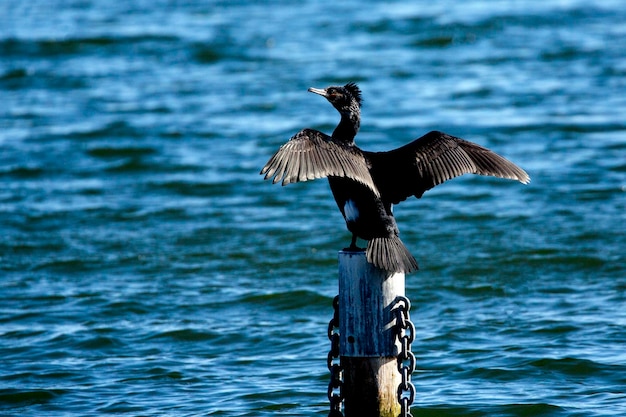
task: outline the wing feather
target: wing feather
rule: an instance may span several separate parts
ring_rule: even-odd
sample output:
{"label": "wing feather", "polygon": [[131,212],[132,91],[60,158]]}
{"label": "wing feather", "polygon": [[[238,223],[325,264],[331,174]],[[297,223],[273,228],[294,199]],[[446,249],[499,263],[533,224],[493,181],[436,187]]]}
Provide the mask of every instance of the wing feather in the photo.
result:
{"label": "wing feather", "polygon": [[273,184],[282,181],[283,185],[331,176],[347,177],[363,184],[372,190],[378,196],[379,192],[375,185],[362,152],[357,147],[346,145],[333,141],[331,137],[315,130],[305,129],[295,135],[274,154],[260,172],[266,180],[272,178]]}
{"label": "wing feather", "polygon": [[528,174],[521,168],[499,155],[479,145],[441,132],[433,131],[406,145],[388,152],[364,152],[365,156],[371,165],[371,173],[384,201],[396,204],[411,196],[421,197],[424,192],[448,180],[464,174],[476,174],[516,180],[525,184],[530,181]]}

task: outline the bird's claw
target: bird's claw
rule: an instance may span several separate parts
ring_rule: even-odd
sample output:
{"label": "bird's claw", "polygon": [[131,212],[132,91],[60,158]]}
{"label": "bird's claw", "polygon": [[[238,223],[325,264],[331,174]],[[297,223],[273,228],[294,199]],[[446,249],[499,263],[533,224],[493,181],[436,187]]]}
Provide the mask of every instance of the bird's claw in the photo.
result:
{"label": "bird's claw", "polygon": [[343,249],[343,251],[348,252],[360,252],[365,250],[364,248],[360,248],[354,244],[352,244],[348,247]]}

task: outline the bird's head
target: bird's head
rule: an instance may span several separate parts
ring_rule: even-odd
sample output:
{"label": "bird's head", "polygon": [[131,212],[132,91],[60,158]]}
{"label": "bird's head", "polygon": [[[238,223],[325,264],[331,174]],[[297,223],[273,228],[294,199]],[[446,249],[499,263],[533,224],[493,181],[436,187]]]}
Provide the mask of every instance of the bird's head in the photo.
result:
{"label": "bird's head", "polygon": [[353,112],[355,107],[360,108],[362,100],[361,97],[361,91],[355,83],[351,82],[343,86],[331,86],[323,89],[309,88],[308,91],[323,96],[341,113],[352,110]]}

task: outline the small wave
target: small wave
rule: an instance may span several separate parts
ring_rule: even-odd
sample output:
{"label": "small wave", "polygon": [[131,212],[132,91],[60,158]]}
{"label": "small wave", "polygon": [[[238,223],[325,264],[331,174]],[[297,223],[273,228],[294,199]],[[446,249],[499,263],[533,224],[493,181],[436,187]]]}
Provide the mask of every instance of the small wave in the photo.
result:
{"label": "small wave", "polygon": [[420,38],[412,42],[412,45],[415,46],[429,48],[439,48],[446,47],[452,45],[455,41],[455,37],[452,35],[447,35],[443,34],[441,35],[430,36],[425,38]]}
{"label": "small wave", "polygon": [[274,307],[283,310],[296,309],[313,305],[330,305],[331,301],[329,298],[312,291],[302,290],[295,290],[297,291],[279,292],[275,292],[264,294],[259,294],[247,295],[241,300],[243,303],[258,304],[262,304]]}
{"label": "small wave", "polygon": [[63,390],[43,390],[39,389],[29,390],[6,389],[4,390],[0,390],[0,410],[3,408],[2,405],[25,406],[23,405],[45,404],[66,392]]}
{"label": "small wave", "polygon": [[[530,416],[537,417],[562,416],[564,409],[561,407],[555,405],[544,403],[530,403],[528,404],[509,404],[498,407],[501,413],[505,415],[524,417]],[[494,413],[493,415],[498,413]]]}
{"label": "small wave", "polygon": [[141,406],[137,406],[132,403],[128,401],[118,401],[113,403],[97,409],[96,411],[100,413],[109,414],[128,414],[126,413],[142,415],[145,410],[145,408]]}
{"label": "small wave", "polygon": [[506,125],[499,125],[498,127],[501,132],[506,134],[525,133],[527,134],[531,132],[540,133],[548,133],[553,134],[557,132],[566,133],[596,133],[619,132],[626,130],[626,124],[620,122],[594,123],[581,123],[565,122],[561,123],[557,122],[545,123],[529,123]]}
{"label": "small wave", "polygon": [[76,76],[58,73],[53,70],[31,71],[22,68],[18,68],[6,72],[0,76],[0,86],[10,90],[16,90],[32,88],[37,88],[53,90],[72,90],[85,88],[89,83],[86,79]]}
{"label": "small wave", "polygon": [[3,74],[0,74],[0,82],[2,81],[19,79],[26,78],[28,75],[28,71],[24,68],[16,68],[5,71]]}
{"label": "small wave", "polygon": [[99,336],[90,338],[79,343],[76,346],[84,350],[106,350],[111,348],[115,348],[123,346],[123,345],[118,339],[110,337]]}
{"label": "small wave", "polygon": [[19,165],[0,168],[0,176],[9,176],[18,178],[23,179],[28,179],[40,177],[44,174],[45,170],[42,168],[37,166]]}
{"label": "small wave", "polygon": [[149,338],[152,339],[163,339],[161,338],[172,339],[177,341],[196,342],[200,342],[204,341],[213,340],[221,336],[214,333],[205,331],[201,331],[194,329],[177,329],[159,333]]}
{"label": "small wave", "polygon": [[475,417],[488,415],[491,416],[527,417],[529,416],[538,417],[561,416],[563,409],[554,405],[543,403],[533,403],[531,404],[511,404],[495,406],[488,405],[480,406],[449,406],[417,407],[414,408],[414,413],[424,417]]}
{"label": "small wave", "polygon": [[[547,371],[559,372],[568,375],[590,377],[596,376],[612,368],[623,368],[623,366],[606,365],[589,360],[569,357],[564,358],[544,358],[536,360],[530,363],[530,365]],[[610,374],[620,374],[625,370],[612,369]]]}
{"label": "small wave", "polygon": [[8,38],[0,41],[0,54],[6,57],[17,57],[21,56],[36,57],[44,57],[70,55],[81,55],[92,50],[100,53],[108,48],[115,48],[120,47],[125,49],[134,44],[175,42],[179,40],[176,36],[159,35],[136,35],[132,36],[103,36],[70,38],[50,39],[30,39]]}
{"label": "small wave", "polygon": [[186,379],[183,373],[176,371],[172,371],[159,367],[148,370],[140,376],[135,376],[130,378],[126,378],[121,381],[125,383],[136,381],[144,381],[173,380],[177,381],[184,380],[188,383],[198,381],[195,379]]}
{"label": "small wave", "polygon": [[91,260],[77,257],[51,257],[42,260],[32,267],[33,271],[50,270],[72,272],[83,271],[98,267],[96,264],[91,262]]}
{"label": "small wave", "polygon": [[525,260],[529,265],[538,265],[547,266],[551,265],[561,267],[567,265],[587,269],[591,269],[604,267],[606,263],[606,259],[600,254],[586,253],[588,254],[574,253],[571,252],[567,253],[559,249],[540,249],[527,253]]}
{"label": "small wave", "polygon": [[221,52],[213,46],[208,45],[199,43],[195,43],[191,48],[191,54],[194,59],[199,63],[204,64],[209,64],[214,63],[220,60],[224,56]]}
{"label": "small wave", "polygon": [[75,138],[82,139],[94,139],[109,138],[113,137],[118,138],[141,138],[145,136],[144,132],[140,132],[126,121],[114,121],[104,125],[96,126],[91,128],[73,132],[64,132],[64,136],[70,135]]}
{"label": "small wave", "polygon": [[106,169],[107,172],[120,173],[129,173],[141,171],[152,171],[153,165],[145,162],[142,158],[131,157],[133,158],[128,158],[118,163],[111,166]]}
{"label": "small wave", "polygon": [[88,149],[86,153],[91,156],[101,158],[135,157],[150,155],[154,154],[158,151],[151,147],[139,147],[133,146],[115,147],[105,146],[107,147],[98,146]]}
{"label": "small wave", "polygon": [[151,186],[162,191],[170,192],[182,196],[197,196],[206,197],[225,196],[232,195],[234,192],[231,181],[227,181],[214,183],[198,182],[183,180],[173,180],[164,182],[151,184]]}

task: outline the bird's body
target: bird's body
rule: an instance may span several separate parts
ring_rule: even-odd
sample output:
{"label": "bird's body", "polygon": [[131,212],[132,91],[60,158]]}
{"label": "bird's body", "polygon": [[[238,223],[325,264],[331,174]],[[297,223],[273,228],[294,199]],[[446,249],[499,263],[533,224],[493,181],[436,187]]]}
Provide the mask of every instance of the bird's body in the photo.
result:
{"label": "bird's body", "polygon": [[418,268],[416,261],[399,238],[399,231],[392,212],[393,205],[411,196],[420,198],[425,191],[447,180],[466,173],[473,173],[517,180],[523,183],[529,182],[529,178],[525,171],[504,158],[476,144],[439,132],[433,131],[414,141],[397,149],[386,152],[364,152],[355,145],[354,140],[360,125],[361,92],[356,84],[350,83],[342,87],[332,86],[325,89],[308,89],[325,97],[341,113],[341,120],[331,136],[312,129],[305,129],[296,134],[272,156],[261,172],[266,179],[274,177],[274,183],[282,179],[283,185],[290,183],[324,177],[328,177],[331,191],[352,235],[350,250],[357,250],[356,237],[369,241],[366,253],[369,262],[382,269],[392,272],[410,273]]}

